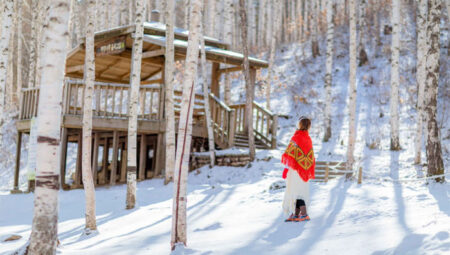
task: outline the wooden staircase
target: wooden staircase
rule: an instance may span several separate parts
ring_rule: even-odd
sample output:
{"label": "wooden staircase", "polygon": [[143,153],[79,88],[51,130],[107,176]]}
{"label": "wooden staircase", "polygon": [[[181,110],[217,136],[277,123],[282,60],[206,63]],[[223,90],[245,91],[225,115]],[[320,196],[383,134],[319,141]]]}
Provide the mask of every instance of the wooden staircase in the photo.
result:
{"label": "wooden staircase", "polygon": [[[240,148],[247,148],[249,147],[248,136],[247,134],[242,133],[240,134],[236,134],[235,137],[234,142],[234,146]],[[256,149],[266,149],[270,148],[260,140],[255,138],[255,145]]]}
{"label": "wooden staircase", "polygon": [[[215,142],[219,148],[224,149],[235,146],[237,147],[248,148],[248,135],[245,135],[245,104],[227,105],[211,93],[209,97],[210,102],[211,114],[214,128]],[[256,149],[263,149],[276,148],[277,140],[278,116],[263,107],[257,103],[253,101],[253,123]]]}

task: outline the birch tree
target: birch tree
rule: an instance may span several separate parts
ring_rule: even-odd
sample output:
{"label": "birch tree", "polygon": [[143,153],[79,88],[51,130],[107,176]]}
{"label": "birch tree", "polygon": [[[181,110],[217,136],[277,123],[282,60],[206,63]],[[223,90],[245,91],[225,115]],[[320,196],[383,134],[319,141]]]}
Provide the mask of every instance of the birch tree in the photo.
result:
{"label": "birch tree", "polygon": [[216,0],[208,0],[208,16],[209,14],[207,25],[208,25],[206,29],[204,30],[207,30],[207,35],[214,37],[215,35],[214,31],[215,27],[216,6]]}
{"label": "birch tree", "polygon": [[[223,39],[225,43],[232,44],[232,40],[233,36],[232,29],[233,24],[232,20],[234,16],[234,12],[233,1],[231,0],[225,0],[224,19],[224,37]],[[225,104],[230,105],[231,103],[231,83],[230,76],[227,72],[224,75],[225,80],[224,93],[224,98]]]}
{"label": "birch tree", "polygon": [[28,78],[28,88],[30,88],[34,87],[35,81],[36,56],[37,46],[37,39],[38,35],[37,35],[39,27],[38,23],[39,9],[39,1],[37,0],[31,0],[32,10],[31,33],[30,31],[31,36],[29,46],[29,57]]}
{"label": "birch tree", "polygon": [[312,54],[313,58],[320,56],[320,53],[318,41],[318,29],[319,23],[318,25],[319,13],[318,0],[313,0],[313,9],[312,13],[314,13],[314,15],[312,19],[312,44],[311,42],[312,49]]}
{"label": "birch tree", "polygon": [[133,41],[130,85],[131,83],[129,105],[128,110],[129,114],[128,131],[128,138],[127,169],[127,186],[126,205],[126,209],[131,209],[135,207],[136,197],[136,176],[137,164],[136,160],[137,144],[137,116],[138,98],[140,85],[141,67],[142,57],[143,35],[144,26],[143,25],[143,18],[145,11],[145,5],[144,0],[136,0],[136,6],[135,37]]}
{"label": "birch tree", "polygon": [[366,0],[360,0],[360,6],[359,4],[360,9],[359,22],[359,66],[362,66],[368,64],[368,58],[364,45],[364,41],[366,26]]}
{"label": "birch tree", "polygon": [[[266,81],[265,82],[266,107],[269,111],[271,108],[271,103],[270,105],[271,97],[271,86],[274,82],[273,76],[274,76],[275,69],[274,71],[274,65],[276,49],[276,43],[278,39],[276,35],[278,34],[271,35],[269,62],[268,76]],[[273,31],[279,26],[280,22],[280,2],[279,0],[275,0],[274,3],[276,10],[274,13],[274,22],[269,25],[273,27],[272,30]]]}
{"label": "birch tree", "polygon": [[247,126],[248,137],[250,158],[253,161],[255,157],[255,142],[253,130],[253,107],[254,85],[254,80],[250,76],[249,53],[248,47],[247,28],[247,17],[245,5],[245,0],[239,0],[240,9],[239,9],[241,25],[241,31],[243,50],[244,59],[243,60],[243,68],[245,80],[246,88],[246,101],[245,112],[246,116],[245,118],[245,122]]}
{"label": "birch tree", "polygon": [[44,28],[43,32],[43,64],[40,70],[42,74],[42,83],[39,97],[41,102],[38,107],[38,116],[40,116],[38,123],[38,128],[36,167],[36,185],[34,197],[34,213],[29,250],[30,254],[55,254],[57,242],[58,204],[59,176],[59,155],[61,112],[62,96],[62,86],[64,79],[65,64],[68,35],[69,1],[61,0],[49,0],[48,22]]}
{"label": "birch tree", "polygon": [[[437,112],[437,98],[439,78],[440,62],[440,21],[442,5],[442,0],[429,0],[428,3],[427,30],[427,38],[428,45],[426,55],[426,67],[425,108],[427,123],[427,138],[426,151],[428,167],[427,174],[429,176],[444,174],[444,168],[440,138],[440,132],[436,118]],[[443,177],[437,177],[434,181],[443,183],[446,179]]]}
{"label": "birch tree", "polygon": [[87,16],[85,56],[85,68],[84,75],[85,85],[83,111],[83,125],[82,134],[83,138],[82,145],[82,176],[86,202],[85,225],[85,234],[90,234],[90,230],[96,230],[95,199],[95,189],[93,179],[93,174],[91,165],[92,145],[92,111],[93,93],[95,77],[95,67],[94,44],[95,12],[96,0],[88,0]]}
{"label": "birch tree", "polygon": [[[202,86],[203,90],[204,100],[205,113],[208,136],[208,142],[210,154],[210,165],[212,168],[215,164],[215,146],[213,128],[213,124],[211,118],[211,110],[209,102],[209,93],[207,79],[206,62],[205,41],[202,35],[200,39],[201,47],[201,62]],[[203,25],[201,31],[205,31]]]}
{"label": "birch tree", "polygon": [[331,119],[332,121],[331,115],[332,93],[331,89],[332,83],[333,54],[334,27],[333,10],[333,0],[327,0],[326,8],[327,26],[327,40],[326,59],[326,63],[325,86],[326,91],[325,108],[325,130],[324,141],[326,142],[330,139],[332,134],[331,129]]}
{"label": "birch tree", "polygon": [[16,80],[17,84],[16,97],[19,98],[21,93],[23,80],[22,79],[22,59],[23,61],[22,52],[22,47],[23,43],[22,38],[22,29],[23,25],[22,20],[22,9],[23,5],[22,1],[18,1],[17,12],[17,21],[18,25],[17,26],[17,60],[16,71],[17,75]]}
{"label": "birch tree", "polygon": [[392,0],[392,25],[393,29],[392,33],[391,58],[391,79],[390,102],[390,146],[391,150],[400,150],[399,133],[399,125],[398,100],[399,94],[398,90],[399,84],[399,64],[400,36],[400,0]]}
{"label": "birch tree", "polygon": [[[354,151],[356,139],[356,104],[357,88],[356,79],[357,57],[357,52],[356,19],[356,5],[355,0],[349,0],[349,13],[350,41],[349,52],[350,56],[349,83],[349,131],[347,153],[347,169],[350,170],[353,168],[354,160]],[[347,173],[347,178],[351,177]]]}
{"label": "birch tree", "polygon": [[181,243],[185,245],[187,240],[186,231],[186,221],[187,183],[192,134],[192,125],[194,102],[195,97],[194,90],[194,82],[197,71],[199,47],[199,39],[202,5],[202,0],[191,0],[189,31],[188,46],[186,56],[186,62],[184,76],[182,100],[182,105],[185,105],[181,109],[178,132],[174,179],[174,189],[173,210],[172,223],[171,244],[172,250],[175,249],[175,245]]}
{"label": "birch tree", "polygon": [[423,130],[424,110],[424,91],[426,79],[426,68],[427,34],[427,0],[419,0],[418,3],[417,27],[417,68],[416,79],[418,91],[417,112],[417,121],[415,141],[415,164],[421,164],[421,155]]}
{"label": "birch tree", "polygon": [[165,59],[165,97],[166,128],[166,138],[165,177],[165,183],[172,181],[174,173],[175,163],[173,159],[170,155],[175,155],[175,123],[174,108],[173,95],[174,73],[174,22],[175,4],[174,0],[167,0],[165,3],[166,36]]}
{"label": "birch tree", "polygon": [[0,38],[0,146],[4,145],[3,144],[3,136],[2,127],[4,123],[5,113],[5,104],[6,82],[8,70],[9,65],[8,60],[10,49],[10,40],[12,32],[13,11],[14,5],[13,0],[5,0],[3,3]]}

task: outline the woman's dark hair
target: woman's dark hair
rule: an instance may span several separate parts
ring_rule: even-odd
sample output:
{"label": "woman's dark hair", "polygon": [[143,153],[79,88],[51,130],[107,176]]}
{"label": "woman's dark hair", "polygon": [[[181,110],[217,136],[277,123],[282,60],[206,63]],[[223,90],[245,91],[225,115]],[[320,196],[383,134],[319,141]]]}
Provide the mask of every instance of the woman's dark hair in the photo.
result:
{"label": "woman's dark hair", "polygon": [[305,131],[309,130],[309,129],[311,125],[311,120],[307,118],[302,116],[303,117],[300,117],[298,125],[298,129],[301,130],[305,130]]}

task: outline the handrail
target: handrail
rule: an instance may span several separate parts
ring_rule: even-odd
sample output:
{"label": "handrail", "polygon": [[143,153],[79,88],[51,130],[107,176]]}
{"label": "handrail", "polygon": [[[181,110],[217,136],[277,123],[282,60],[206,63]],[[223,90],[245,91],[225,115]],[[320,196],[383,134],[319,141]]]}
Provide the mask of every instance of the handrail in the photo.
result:
{"label": "handrail", "polygon": [[[256,138],[262,142],[267,146],[272,148],[276,148],[277,140],[276,141],[278,121],[278,116],[265,108],[256,102],[253,102],[253,118],[254,134]],[[246,133],[245,126],[246,113],[245,110],[245,104],[236,104],[229,107],[236,110],[235,120],[236,122],[235,131],[238,133]]]}
{"label": "handrail", "polygon": [[223,148],[227,148],[232,147],[234,143],[235,129],[235,110],[229,107],[213,94],[209,94],[210,105],[211,113],[211,118],[213,123],[213,127],[215,136],[215,141],[219,146]]}

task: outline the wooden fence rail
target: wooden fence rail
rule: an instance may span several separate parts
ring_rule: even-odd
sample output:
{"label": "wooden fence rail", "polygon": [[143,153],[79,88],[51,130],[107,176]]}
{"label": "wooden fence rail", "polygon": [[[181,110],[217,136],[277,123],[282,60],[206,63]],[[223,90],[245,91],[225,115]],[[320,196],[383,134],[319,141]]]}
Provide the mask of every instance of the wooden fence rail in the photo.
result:
{"label": "wooden fence rail", "polygon": [[220,147],[225,148],[232,147],[234,143],[235,125],[235,110],[230,108],[219,99],[211,93],[209,96],[210,102],[211,113],[215,137],[215,141]]}

